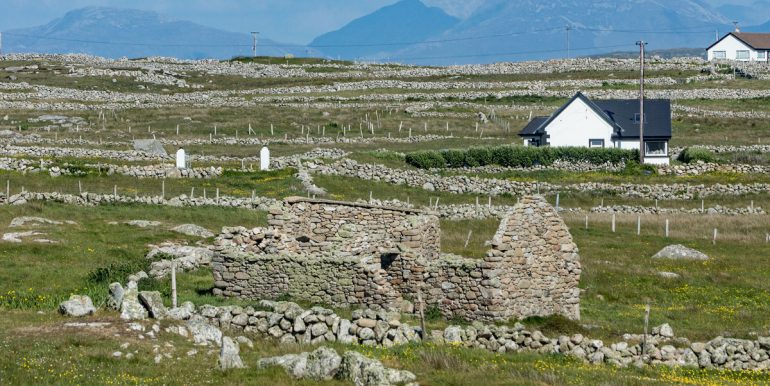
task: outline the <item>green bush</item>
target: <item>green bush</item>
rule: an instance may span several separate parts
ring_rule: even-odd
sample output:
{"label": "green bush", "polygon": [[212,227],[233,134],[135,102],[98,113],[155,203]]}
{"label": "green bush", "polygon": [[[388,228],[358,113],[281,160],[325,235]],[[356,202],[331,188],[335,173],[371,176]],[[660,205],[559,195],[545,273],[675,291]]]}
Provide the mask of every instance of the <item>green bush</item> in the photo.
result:
{"label": "green bush", "polygon": [[445,168],[447,163],[439,151],[428,150],[430,151],[422,151],[406,154],[405,160],[407,163],[418,168],[424,169],[439,168]]}
{"label": "green bush", "polygon": [[471,148],[466,151],[466,164],[470,167],[484,166],[492,164],[493,157],[490,148],[482,148],[474,147],[476,148]]}
{"label": "green bush", "polygon": [[637,162],[639,153],[635,150],[609,149],[596,149],[573,147],[556,148],[546,147],[528,147],[507,145],[494,147],[474,148],[463,150],[423,151],[407,154],[405,159],[410,165],[424,169],[448,167],[452,168],[473,167],[491,165],[497,165],[507,167],[529,167],[537,165],[551,165],[558,160],[575,163],[582,162],[600,165],[605,163],[620,164],[628,162]]}
{"label": "green bush", "polygon": [[702,148],[686,148],[679,154],[678,159],[680,162],[687,163],[694,163],[700,161],[708,163],[716,162],[717,160],[716,156],[710,151],[706,149]]}
{"label": "green bush", "polygon": [[449,168],[461,168],[465,166],[465,151],[461,150],[442,150],[440,153]]}

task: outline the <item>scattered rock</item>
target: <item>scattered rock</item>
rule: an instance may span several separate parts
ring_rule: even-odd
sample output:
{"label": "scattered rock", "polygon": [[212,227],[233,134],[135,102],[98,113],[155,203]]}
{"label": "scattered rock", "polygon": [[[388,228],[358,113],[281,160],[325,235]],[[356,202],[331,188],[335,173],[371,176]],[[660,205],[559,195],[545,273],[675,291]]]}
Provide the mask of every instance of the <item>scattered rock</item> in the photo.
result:
{"label": "scattered rock", "polygon": [[236,369],[244,368],[245,367],[239,355],[239,345],[229,337],[223,337],[222,339],[219,360],[219,367],[221,370]]}
{"label": "scattered rock", "polygon": [[139,300],[139,293],[136,288],[129,285],[128,289],[124,291],[124,295],[121,304],[121,319],[126,320],[145,320],[148,316],[148,312],[142,305]]}
{"label": "scattered rock", "polygon": [[670,245],[664,248],[652,257],[655,258],[661,258],[679,260],[679,259],[694,260],[707,260],[710,258],[708,256],[696,250],[678,244],[676,245]]}
{"label": "scattered rock", "polygon": [[214,233],[204,228],[194,224],[185,224],[172,228],[172,231],[186,235],[199,237],[206,238],[213,237]]}
{"label": "scattered rock", "polygon": [[138,297],[140,302],[149,312],[149,316],[155,319],[164,319],[167,314],[167,310],[163,303],[161,294],[157,291],[141,291]]}
{"label": "scattered rock", "polygon": [[156,227],[162,225],[162,223],[158,221],[140,220],[132,220],[124,222],[124,224],[132,226],[141,227],[139,228]]}
{"label": "scattered rock", "polygon": [[679,274],[671,272],[658,272],[658,275],[661,277],[668,279],[677,279],[681,277]]}
{"label": "scattered rock", "polygon": [[120,310],[124,294],[124,290],[121,284],[117,282],[109,284],[109,296],[107,300],[107,306],[112,309],[116,310]]}
{"label": "scattered rock", "polygon": [[96,310],[90,297],[83,295],[71,295],[69,300],[62,302],[59,306],[60,313],[67,316],[80,317],[94,314]]}
{"label": "scattered rock", "polygon": [[141,139],[139,140],[134,140],[133,143],[134,150],[144,152],[153,155],[164,157],[169,157],[163,146],[161,142],[153,139]]}
{"label": "scattered rock", "polygon": [[183,303],[180,307],[169,309],[167,312],[167,317],[171,319],[180,320],[187,320],[191,318],[195,312],[195,305],[191,302],[188,301]]}
{"label": "scattered rock", "polygon": [[206,345],[212,344],[217,345],[221,344],[222,332],[218,328],[210,324],[203,316],[195,315],[187,321],[185,325],[189,331],[195,344]]}

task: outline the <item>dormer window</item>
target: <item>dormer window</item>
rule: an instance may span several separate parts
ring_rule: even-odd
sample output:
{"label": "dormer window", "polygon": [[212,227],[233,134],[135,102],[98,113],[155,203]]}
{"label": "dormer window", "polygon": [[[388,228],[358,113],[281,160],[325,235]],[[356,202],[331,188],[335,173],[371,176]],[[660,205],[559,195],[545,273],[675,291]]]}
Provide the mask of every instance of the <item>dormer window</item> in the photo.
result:
{"label": "dormer window", "polygon": [[[634,123],[639,124],[640,122],[640,115],[639,113],[635,113],[634,118]],[[644,115],[644,120],[645,124],[647,122],[646,115],[645,113]]]}

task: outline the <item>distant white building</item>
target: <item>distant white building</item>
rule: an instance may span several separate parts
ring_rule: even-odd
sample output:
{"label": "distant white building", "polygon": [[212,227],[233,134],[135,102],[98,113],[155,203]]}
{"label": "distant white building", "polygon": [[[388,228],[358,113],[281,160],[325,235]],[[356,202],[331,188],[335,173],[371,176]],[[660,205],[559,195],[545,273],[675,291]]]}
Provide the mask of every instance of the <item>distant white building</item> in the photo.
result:
{"label": "distant white building", "polygon": [[[586,96],[579,92],[551,116],[535,117],[518,135],[524,139],[525,146],[579,147],[600,148],[640,149],[640,127],[639,100],[589,100]],[[645,128],[644,142],[645,148],[644,160],[646,164],[668,165],[670,160],[668,144],[672,136],[671,104],[669,100],[645,99],[645,112],[644,116]]]}
{"label": "distant white building", "polygon": [[721,60],[726,60],[764,62],[770,62],[770,33],[753,33],[731,32],[707,48],[708,61]]}

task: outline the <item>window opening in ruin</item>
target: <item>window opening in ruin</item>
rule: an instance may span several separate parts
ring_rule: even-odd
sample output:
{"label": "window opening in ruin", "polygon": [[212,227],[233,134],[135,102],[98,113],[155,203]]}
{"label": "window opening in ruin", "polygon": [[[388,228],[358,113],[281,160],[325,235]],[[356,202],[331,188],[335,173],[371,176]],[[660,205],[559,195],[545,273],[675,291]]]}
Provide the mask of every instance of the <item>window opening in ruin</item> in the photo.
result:
{"label": "window opening in ruin", "polygon": [[386,253],[381,255],[381,259],[380,266],[381,264],[381,269],[386,270],[388,270],[398,257],[400,255],[396,253]]}

